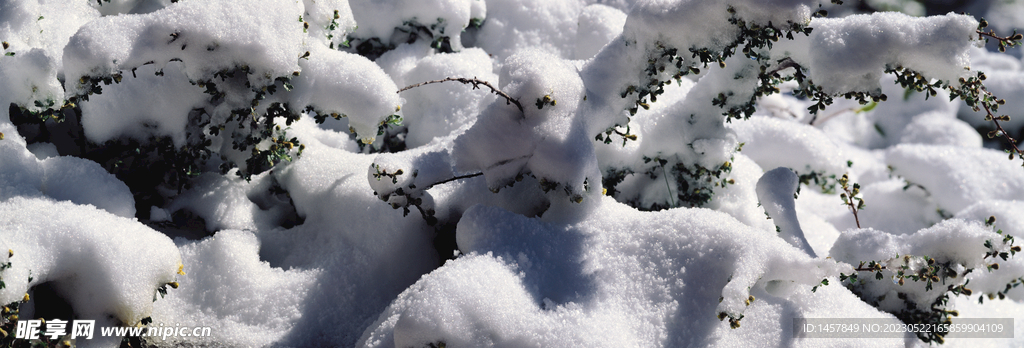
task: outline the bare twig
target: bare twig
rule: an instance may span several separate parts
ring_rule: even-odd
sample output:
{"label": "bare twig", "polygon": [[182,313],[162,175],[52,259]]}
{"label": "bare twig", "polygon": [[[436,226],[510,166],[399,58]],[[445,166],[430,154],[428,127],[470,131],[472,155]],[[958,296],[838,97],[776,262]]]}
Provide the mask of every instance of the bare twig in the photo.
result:
{"label": "bare twig", "polygon": [[861,228],[859,221],[858,211],[864,208],[865,206],[862,198],[856,197],[859,193],[860,188],[859,184],[855,183],[852,186],[852,191],[849,183],[849,179],[847,174],[844,174],[839,181],[840,185],[845,192],[840,195],[843,201],[849,208],[854,216],[857,227]]}
{"label": "bare twig", "polygon": [[428,188],[434,186],[439,185],[458,180],[470,178],[482,175],[484,173],[480,172],[476,173],[459,176],[454,177],[429,185]]}
{"label": "bare twig", "polygon": [[[992,38],[999,41],[999,51],[1004,53],[1007,47],[1011,47],[1019,44],[1020,40],[1024,39],[1024,35],[1016,33],[1010,36],[1003,37],[996,35],[994,30],[990,30],[987,32],[980,30],[975,31],[979,34],[979,38],[984,38],[987,43],[988,38]],[[987,25],[987,22],[983,22],[983,26]]]}
{"label": "bare twig", "polygon": [[[997,117],[991,112],[990,108],[987,104],[983,103],[982,104],[987,114],[986,119],[991,119],[995,125],[997,129],[994,133],[990,133],[989,136],[991,138],[1000,135],[1009,143],[1018,157],[1024,158],[1024,152],[1021,151],[1016,144],[1016,140],[1012,137],[1003,129],[998,120],[1002,118],[1002,119],[1007,120],[1009,116],[1003,116]],[[984,92],[988,93],[987,91]],[[1012,154],[1011,157],[1012,160]]]}
{"label": "bare twig", "polygon": [[633,140],[637,140],[637,136],[633,134],[625,133],[613,128],[612,131],[616,134],[621,136],[626,139]]}
{"label": "bare twig", "polygon": [[780,64],[773,69],[767,72],[767,75],[771,76],[780,71],[784,70],[788,68],[793,68],[798,70],[802,68],[801,66],[789,57],[786,57],[777,62]]}
{"label": "bare twig", "polygon": [[448,77],[443,79],[428,81],[411,85],[403,88],[397,91],[399,93],[417,87],[429,84],[446,82],[449,81],[453,81],[472,85],[474,89],[479,89],[480,84],[487,87],[495,94],[506,99],[506,104],[514,104],[521,112],[525,111],[519,101],[514,99],[504,92],[496,88],[486,81],[481,80],[475,77],[473,78],[460,78]]}
{"label": "bare twig", "polygon": [[823,117],[819,120],[817,112],[815,113],[809,123],[810,125],[814,126],[817,121],[824,122],[830,119],[848,112],[855,112],[860,108],[854,107],[850,107],[852,108],[847,108],[836,111],[830,114]]}

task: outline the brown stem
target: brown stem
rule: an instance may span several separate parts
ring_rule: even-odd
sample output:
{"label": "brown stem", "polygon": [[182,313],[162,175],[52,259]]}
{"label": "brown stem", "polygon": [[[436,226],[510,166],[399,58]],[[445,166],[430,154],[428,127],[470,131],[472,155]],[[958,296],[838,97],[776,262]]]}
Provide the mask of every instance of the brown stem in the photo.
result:
{"label": "brown stem", "polygon": [[1016,140],[1009,135],[1002,127],[995,116],[991,111],[989,107],[986,103],[982,103],[988,117],[993,121],[996,126],[998,130],[1011,146],[1015,152],[1019,157],[1024,158],[1024,153],[1018,148],[1016,144]]}
{"label": "brown stem", "polygon": [[504,92],[492,86],[489,82],[478,79],[476,77],[472,78],[460,78],[448,77],[443,79],[423,82],[411,85],[403,88],[396,92],[399,93],[417,87],[429,84],[446,82],[449,81],[453,81],[472,85],[474,89],[479,89],[480,84],[481,85],[488,87],[493,93],[506,99],[506,104],[514,104],[521,112],[525,111],[519,101],[514,99]]}
{"label": "brown stem", "polygon": [[779,65],[775,68],[765,73],[770,76],[782,70],[789,68],[793,68],[798,70],[801,69],[801,66],[790,58],[791,57],[786,57],[779,61]]}
{"label": "brown stem", "polygon": [[852,213],[855,218],[856,225],[858,228],[862,228],[859,222],[858,211],[854,202],[854,196],[852,192],[849,188],[844,185],[843,189],[846,193],[848,198],[847,203]]}
{"label": "brown stem", "polygon": [[484,174],[480,172],[478,173],[468,174],[466,175],[458,176],[441,181],[430,185],[429,186],[428,188],[457,180],[459,180],[479,176]]}
{"label": "brown stem", "polygon": [[986,36],[997,40],[1002,42],[1007,45],[1013,45],[1014,40],[1019,42],[1020,38],[1019,34],[1015,34],[1010,36],[1003,37],[996,35],[994,30],[990,30],[989,32],[985,32],[981,30],[977,30],[976,33],[978,33],[979,37]]}
{"label": "brown stem", "polygon": [[885,266],[881,266],[881,268],[879,269],[865,267],[861,266],[854,269],[855,271],[866,272],[872,272],[880,270],[885,270],[888,268]]}

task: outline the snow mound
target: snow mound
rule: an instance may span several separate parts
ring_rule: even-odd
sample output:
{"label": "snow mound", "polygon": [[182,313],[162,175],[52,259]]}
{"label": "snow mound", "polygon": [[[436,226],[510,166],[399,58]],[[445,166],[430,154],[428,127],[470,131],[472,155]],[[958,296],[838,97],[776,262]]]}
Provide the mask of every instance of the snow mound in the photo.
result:
{"label": "snow mound", "polygon": [[[920,185],[927,189],[938,206],[946,211],[954,214],[976,202],[989,199],[1017,199],[1024,196],[1024,174],[1021,170],[1022,159],[1008,160],[1003,152],[989,149],[908,144],[890,148],[886,153],[886,163],[893,168],[893,173],[904,177],[907,182]],[[943,173],[946,175],[933,175],[936,173]]]}
{"label": "snow mound", "polygon": [[[179,252],[169,238],[133,220],[115,216],[92,207],[38,198],[23,198],[19,197],[0,203],[0,248],[13,250],[14,256],[4,260],[13,266],[2,273],[6,288],[0,290],[0,301],[8,303],[18,300],[34,286],[49,283],[63,299],[71,305],[76,319],[97,319],[97,326],[134,325],[151,314],[158,287],[174,282],[182,264]],[[116,346],[120,338],[112,342],[103,341],[98,344]],[[32,318],[32,313],[21,313],[25,318]]]}
{"label": "snow mound", "polygon": [[154,304],[152,327],[157,325],[194,324],[210,327],[215,336],[199,338],[193,337],[169,337],[166,342],[153,342],[163,344],[195,344],[199,343],[238,346],[269,346],[287,334],[302,316],[304,302],[321,272],[316,269],[296,269],[286,270],[272,267],[259,257],[260,242],[252,233],[235,230],[222,230],[212,237],[196,242],[178,241],[181,254],[189,274],[179,277],[181,286]]}
{"label": "snow mound", "polygon": [[[426,276],[399,296],[364,334],[359,345],[369,347],[418,346],[439,342],[454,346],[635,346],[726,345],[730,342],[761,345],[766,338],[779,344],[791,339],[792,321],[779,318],[771,312],[787,306],[786,315],[814,315],[840,309],[868,317],[887,317],[863,303],[823,300],[851,295],[843,291],[810,292],[809,286],[843,268],[831,260],[813,259],[776,236],[744,226],[724,214],[701,209],[681,209],[652,213],[637,212],[606,197],[595,211],[583,221],[568,224],[548,223],[507,212],[499,208],[478,206],[467,211],[458,225],[457,237],[460,247],[469,253]],[[739,330],[715,319],[721,311],[732,317],[744,314]],[[750,330],[768,330],[768,337]]]}
{"label": "snow mound", "polygon": [[500,77],[501,90],[522,103],[523,111],[500,100],[490,104],[476,124],[455,140],[453,155],[456,169],[461,172],[483,171],[489,188],[496,191],[515,182],[517,176],[530,174],[543,181],[558,185],[574,200],[580,200],[600,184],[600,177],[592,142],[593,130],[588,127],[587,119],[576,112],[584,98],[583,84],[575,67],[565,61],[541,51],[524,51],[508,58],[504,63]]}
{"label": "snow mound", "polygon": [[952,14],[919,18],[895,12],[881,12],[871,14],[846,16],[842,18],[816,18],[811,24],[814,30],[810,38],[810,78],[828,93],[842,93],[848,91],[872,92],[880,88],[879,80],[886,68],[900,66],[917,71],[930,78],[953,82],[969,75],[971,38],[976,36],[977,22],[972,16]]}
{"label": "snow mound", "polygon": [[20,196],[35,197],[46,195],[56,200],[64,200],[83,205],[92,205],[115,215],[127,218],[134,218],[136,212],[133,195],[127,186],[96,163],[85,159],[73,157],[52,157],[42,160],[38,159],[21,144],[11,139],[0,141],[0,161],[6,164],[0,170],[0,202]]}
{"label": "snow mound", "polygon": [[88,94],[83,77],[100,77],[117,74],[152,62],[159,70],[172,60],[182,60],[186,77],[195,80],[201,80],[221,70],[231,70],[237,66],[248,65],[251,70],[248,78],[253,87],[270,85],[277,76],[289,76],[300,69],[297,60],[303,53],[303,26],[299,19],[302,9],[292,1],[264,0],[258,2],[259,11],[252,11],[249,3],[219,0],[215,1],[186,1],[152,13],[142,15],[105,17],[88,23],[73,36],[63,52],[68,94],[72,96]]}

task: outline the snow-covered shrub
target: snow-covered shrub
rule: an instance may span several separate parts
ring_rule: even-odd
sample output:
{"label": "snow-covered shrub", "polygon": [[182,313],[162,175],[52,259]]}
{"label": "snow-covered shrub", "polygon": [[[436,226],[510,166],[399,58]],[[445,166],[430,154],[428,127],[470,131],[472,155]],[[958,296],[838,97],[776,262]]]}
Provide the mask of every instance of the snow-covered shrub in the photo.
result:
{"label": "snow-covered shrub", "polygon": [[[982,40],[1012,51],[1022,36],[987,31],[986,23],[964,14],[855,13],[857,7],[816,0],[773,1],[591,0],[254,0],[116,0],[76,3],[63,10],[47,2],[14,0],[0,3],[0,104],[11,110],[0,129],[0,247],[16,251],[1,271],[0,299],[26,313],[40,302],[58,296],[78,315],[131,325],[143,321],[214,327],[214,338],[176,337],[156,345],[301,346],[729,346],[809,344],[793,334],[792,318],[845,316],[935,324],[984,310],[975,299],[1008,298],[1005,314],[1021,307],[1024,261],[1012,257],[1024,232],[1016,215],[1024,187],[1013,112],[1020,59],[978,49]],[[892,346],[945,340],[943,334],[884,341]],[[874,2],[859,5],[932,13],[904,2]],[[1001,138],[1011,156],[981,145],[981,134]],[[141,303],[167,284],[181,285],[160,301]],[[22,302],[26,290],[57,293]],[[824,345],[860,345],[868,342],[830,341]],[[98,258],[74,242],[110,255]],[[102,296],[70,289],[102,290]]]}

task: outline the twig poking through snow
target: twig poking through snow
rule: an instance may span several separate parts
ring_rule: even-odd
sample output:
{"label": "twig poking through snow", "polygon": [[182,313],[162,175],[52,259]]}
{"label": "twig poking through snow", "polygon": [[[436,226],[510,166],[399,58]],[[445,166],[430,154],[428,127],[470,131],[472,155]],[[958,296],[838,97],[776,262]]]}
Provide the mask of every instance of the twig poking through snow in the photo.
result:
{"label": "twig poking through snow", "polygon": [[512,97],[491,85],[489,82],[477,79],[476,77],[472,78],[458,78],[449,77],[439,80],[435,80],[414,84],[403,88],[397,91],[399,93],[417,87],[429,84],[446,82],[449,81],[455,81],[460,83],[473,85],[473,89],[478,89],[481,84],[491,89],[493,93],[504,98],[508,102],[505,104],[514,104],[521,112],[525,111],[519,101],[512,98]]}

